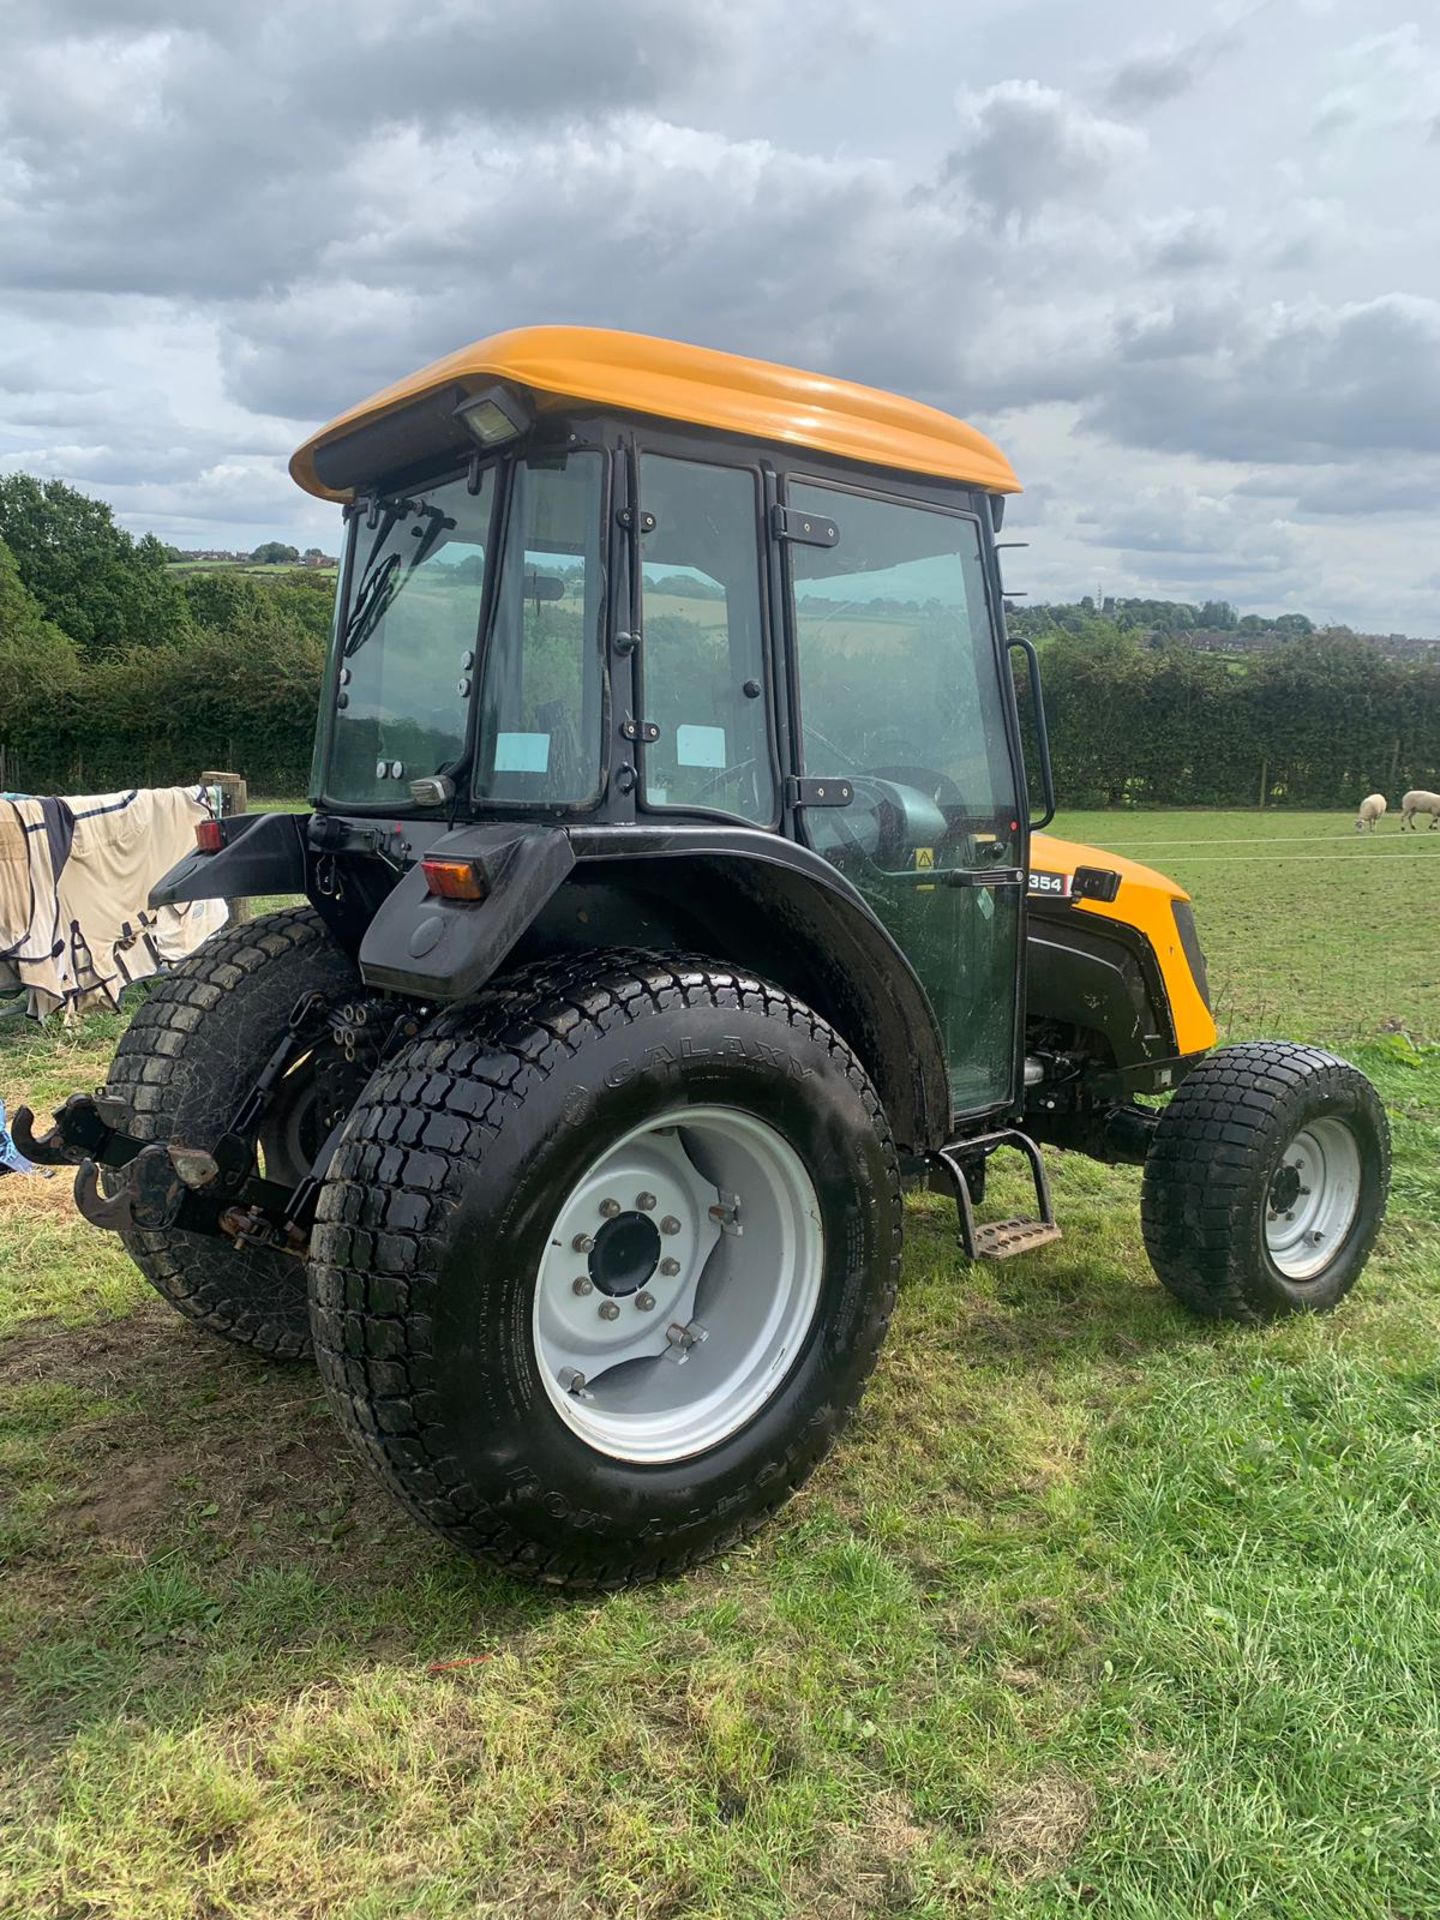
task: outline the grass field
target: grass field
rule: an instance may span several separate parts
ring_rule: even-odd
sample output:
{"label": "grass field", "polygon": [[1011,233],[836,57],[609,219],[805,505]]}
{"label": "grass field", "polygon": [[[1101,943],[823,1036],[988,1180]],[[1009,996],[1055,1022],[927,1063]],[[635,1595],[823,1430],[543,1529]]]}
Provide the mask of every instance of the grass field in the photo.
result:
{"label": "grass field", "polygon": [[[665,1589],[581,1604],[522,1590],[456,1560],[407,1521],[340,1444],[309,1368],[266,1366],[204,1337],[152,1298],[113,1243],[76,1222],[62,1181],[0,1180],[0,1447],[5,1815],[0,1843],[0,1913],[66,1920],[455,1920],[504,1912],[549,1920],[900,1916],[1414,1920],[1440,1912],[1440,1248],[1440,836],[1356,835],[1335,816],[1069,816],[1058,829],[1152,861],[1193,888],[1228,1035],[1286,1034],[1337,1044],[1374,1074],[1394,1117],[1396,1169],[1391,1218],[1372,1269],[1338,1315],[1253,1332],[1196,1324],[1150,1281],[1137,1228],[1138,1174],[1053,1155],[1064,1243],[1006,1267],[966,1271],[940,1200],[912,1200],[903,1296],[874,1388],[845,1444],[773,1528],[722,1563]],[[0,1082],[12,1105],[99,1081],[120,1023],[95,1017],[70,1036],[6,1034]]]}
{"label": "grass field", "polygon": [[332,577],[338,573],[338,563],[332,562],[327,565],[312,567],[296,561],[257,563],[246,560],[230,560],[210,561],[199,560],[168,562],[166,570],[176,576],[230,572],[272,577],[294,574],[318,574]]}

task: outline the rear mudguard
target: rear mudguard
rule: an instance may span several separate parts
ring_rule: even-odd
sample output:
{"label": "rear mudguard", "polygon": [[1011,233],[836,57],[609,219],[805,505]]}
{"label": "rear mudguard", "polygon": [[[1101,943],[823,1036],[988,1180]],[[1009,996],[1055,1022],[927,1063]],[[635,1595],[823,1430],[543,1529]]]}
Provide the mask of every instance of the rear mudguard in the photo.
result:
{"label": "rear mudguard", "polygon": [[226,842],[216,854],[194,850],[166,872],[150,891],[148,904],[153,908],[208,899],[227,899],[303,893],[306,889],[305,835],[309,814],[261,813],[236,815],[219,822]]}
{"label": "rear mudguard", "polygon": [[444,834],[429,847],[427,858],[471,861],[481,874],[485,897],[477,901],[450,901],[430,895],[422,865],[411,867],[382,902],[361,940],[358,961],[365,984],[429,1002],[451,1003],[471,998],[499,968],[577,863],[568,833],[555,827],[486,825],[463,827]]}

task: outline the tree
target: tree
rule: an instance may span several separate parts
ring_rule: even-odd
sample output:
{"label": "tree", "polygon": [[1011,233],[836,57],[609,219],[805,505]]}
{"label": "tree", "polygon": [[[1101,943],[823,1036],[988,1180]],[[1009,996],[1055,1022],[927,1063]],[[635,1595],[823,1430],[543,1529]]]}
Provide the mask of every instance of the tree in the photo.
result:
{"label": "tree", "polygon": [[269,565],[298,562],[300,557],[298,548],[276,541],[260,544],[250,555],[251,564]]}
{"label": "tree", "polygon": [[1200,611],[1199,624],[1202,628],[1224,630],[1234,629],[1238,622],[1236,610],[1228,601],[1218,600],[1205,602]]}
{"label": "tree", "polygon": [[0,478],[0,538],[11,549],[21,580],[45,616],[88,652],[171,641],[185,631],[188,617],[177,583],[166,571],[166,547],[151,534],[138,541],[115,524],[111,507],[56,480],[45,482],[21,473]]}
{"label": "tree", "polygon": [[44,616],[41,607],[22,582],[16,561],[4,543],[0,541],[0,743],[18,753],[27,780],[38,770],[36,748],[44,756],[63,724],[62,711],[68,698],[80,688],[81,668],[75,643]]}

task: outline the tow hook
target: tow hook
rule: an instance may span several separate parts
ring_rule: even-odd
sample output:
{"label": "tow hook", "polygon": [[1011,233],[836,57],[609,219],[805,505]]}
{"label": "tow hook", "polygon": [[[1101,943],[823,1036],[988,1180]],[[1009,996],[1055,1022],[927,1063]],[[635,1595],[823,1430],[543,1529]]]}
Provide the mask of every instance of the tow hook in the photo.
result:
{"label": "tow hook", "polygon": [[100,1192],[98,1162],[86,1157],[77,1171],[74,1191],[77,1208],[89,1223],[104,1230],[121,1231],[132,1228],[159,1230],[173,1224],[188,1190],[166,1146],[156,1143],[147,1146],[117,1170],[117,1188],[111,1195]]}
{"label": "tow hook", "polygon": [[[121,1131],[129,1113],[124,1101],[102,1092],[94,1095],[72,1093],[54,1113],[54,1125],[42,1135],[34,1132],[34,1113],[27,1105],[17,1108],[11,1126],[11,1136],[23,1155],[39,1165],[78,1165],[82,1160],[107,1158],[113,1142],[123,1138]],[[110,1160],[110,1164],[121,1164],[140,1150],[140,1143],[127,1143],[133,1151]]]}

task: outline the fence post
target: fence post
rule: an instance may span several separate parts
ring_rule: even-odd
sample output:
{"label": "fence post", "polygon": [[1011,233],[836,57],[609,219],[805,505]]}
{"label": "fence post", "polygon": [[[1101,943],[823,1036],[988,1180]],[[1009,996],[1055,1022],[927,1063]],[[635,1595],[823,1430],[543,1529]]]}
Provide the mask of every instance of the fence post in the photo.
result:
{"label": "fence post", "polygon": [[[200,774],[201,784],[220,789],[220,809],[222,817],[246,813],[248,809],[248,786],[245,778],[232,772],[206,771]],[[252,903],[247,899],[232,899],[225,902],[231,924],[243,922],[251,917]]]}

